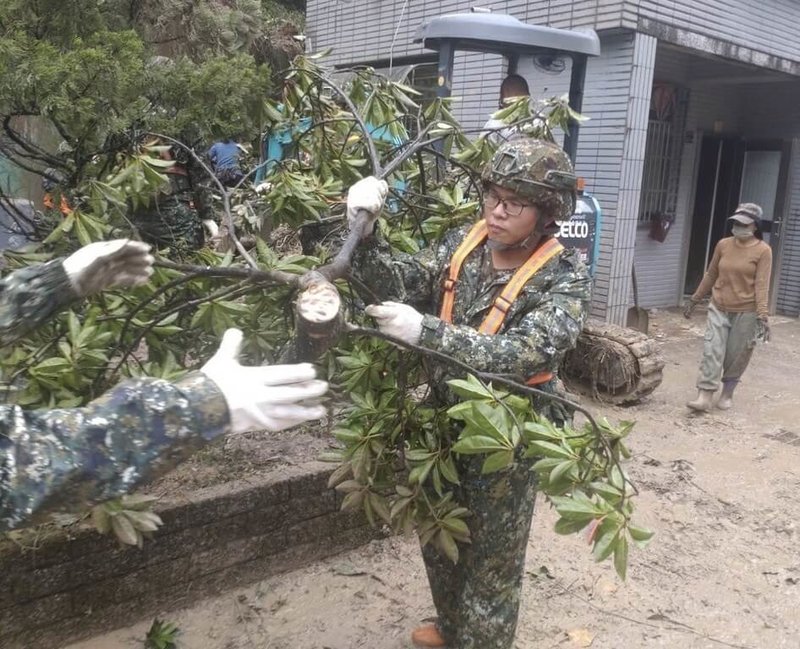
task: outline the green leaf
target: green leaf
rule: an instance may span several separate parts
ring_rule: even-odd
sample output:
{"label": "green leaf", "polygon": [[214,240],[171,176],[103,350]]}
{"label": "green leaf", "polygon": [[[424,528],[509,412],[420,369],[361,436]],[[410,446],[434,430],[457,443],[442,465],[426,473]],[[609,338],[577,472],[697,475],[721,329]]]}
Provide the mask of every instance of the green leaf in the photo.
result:
{"label": "green leaf", "polygon": [[347,494],[344,498],[342,502],[341,509],[346,510],[354,509],[360,506],[364,500],[364,490],[354,491]]}
{"label": "green leaf", "polygon": [[614,565],[617,573],[622,580],[626,580],[628,555],[628,544],[627,540],[624,536],[620,536],[614,547]]}
{"label": "green leaf", "polygon": [[124,515],[131,523],[136,530],[147,532],[155,532],[163,524],[160,518],[155,514],[151,512],[144,512],[128,510],[118,515]]}
{"label": "green leaf", "polygon": [[405,455],[407,460],[414,462],[418,462],[425,461],[429,459],[433,453],[426,449],[413,449],[406,451]]}
{"label": "green leaf", "polygon": [[466,401],[457,404],[448,409],[447,414],[451,419],[460,420],[466,420],[472,412],[472,402]]}
{"label": "green leaf", "polygon": [[655,533],[645,528],[637,527],[629,525],[627,529],[631,537],[638,547],[642,548],[646,547],[654,536]]}
{"label": "green leaf", "polygon": [[444,478],[448,481],[455,484],[460,484],[456,467],[452,455],[448,455],[445,459],[439,462],[439,467]]}
{"label": "green leaf", "polygon": [[482,474],[493,473],[510,467],[514,461],[514,454],[512,450],[505,450],[493,453],[487,457],[482,466]]}
{"label": "green leaf", "polygon": [[592,519],[578,520],[572,520],[564,518],[560,518],[555,524],[554,529],[557,534],[564,535],[568,535],[576,533],[582,530],[590,523]]}
{"label": "green leaf", "polygon": [[579,499],[574,496],[554,496],[550,498],[556,508],[557,512],[565,519],[577,521],[588,521],[603,513],[590,501]]}
{"label": "green leaf", "polygon": [[449,531],[456,534],[469,537],[470,533],[468,526],[462,519],[455,517],[448,517],[442,520],[442,525]]}
{"label": "green leaf", "polygon": [[351,472],[351,467],[349,461],[341,465],[334,470],[331,474],[328,480],[328,487],[330,488],[334,487],[345,479]]}
{"label": "green leaf", "polygon": [[600,532],[595,542],[593,552],[594,557],[597,562],[602,561],[609,557],[614,550],[615,544],[620,537],[619,533],[621,529],[617,526],[612,524],[607,525],[608,521],[604,521],[600,528]]}
{"label": "green leaf", "polygon": [[[560,458],[543,458],[534,463],[531,469],[538,473],[549,473],[555,467],[560,465],[565,461]],[[528,455],[526,452],[526,458]]]}
{"label": "green leaf", "polygon": [[549,481],[555,483],[564,477],[570,477],[569,475],[576,468],[577,464],[574,460],[565,460],[556,466],[549,475]]}
{"label": "green leaf", "polygon": [[577,459],[574,453],[560,446],[550,442],[534,440],[528,442],[528,449],[542,456],[549,457],[562,458],[566,460],[573,460]]}
{"label": "green leaf", "polygon": [[111,518],[104,504],[100,504],[92,508],[91,515],[92,523],[99,532],[106,535],[111,529]]}
{"label": "green leaf", "polygon": [[111,517],[111,527],[118,540],[125,544],[132,545],[139,545],[140,534],[135,529],[130,521],[123,514],[119,513]]}
{"label": "green leaf", "polygon": [[493,407],[486,403],[477,402],[473,402],[473,415],[469,422],[477,429],[499,441],[503,447],[513,449],[513,445],[509,439],[512,425],[505,410],[498,407]]}
{"label": "green leaf", "polygon": [[392,517],[386,500],[381,496],[373,492],[369,492],[367,497],[373,509],[383,521],[390,525],[392,521]]}
{"label": "green leaf", "polygon": [[348,493],[361,490],[365,487],[363,484],[356,480],[347,480],[336,485],[335,488],[336,490],[341,492]]}
{"label": "green leaf", "polygon": [[621,491],[607,483],[599,481],[594,481],[588,485],[588,488],[605,498],[610,500],[611,502],[615,502],[622,497]]}
{"label": "green leaf", "polygon": [[423,484],[432,468],[434,466],[435,460],[432,459],[424,463],[413,468],[409,474],[408,480],[410,484]]}
{"label": "green leaf", "polygon": [[489,453],[507,450],[505,446],[497,441],[495,438],[482,435],[471,435],[466,437],[462,436],[452,447],[452,451],[461,454],[474,454]]}
{"label": "green leaf", "polygon": [[451,534],[446,529],[440,529],[436,537],[438,547],[442,550],[447,557],[455,564],[458,562],[459,556],[459,551],[456,543]]}
{"label": "green leaf", "polygon": [[610,482],[612,486],[620,490],[624,489],[625,480],[624,475],[618,466],[614,465],[611,470],[610,478]]}
{"label": "green leaf", "polygon": [[357,431],[350,429],[338,428],[333,431],[333,434],[336,439],[348,445],[360,442],[365,438],[363,432]]}
{"label": "green leaf", "polygon": [[467,380],[455,379],[447,381],[448,386],[459,396],[465,399],[495,400],[493,393],[489,390],[479,381],[473,375],[469,375]]}
{"label": "green leaf", "polygon": [[81,324],[76,314],[70,310],[67,315],[67,320],[70,340],[74,346],[78,345],[81,331]]}

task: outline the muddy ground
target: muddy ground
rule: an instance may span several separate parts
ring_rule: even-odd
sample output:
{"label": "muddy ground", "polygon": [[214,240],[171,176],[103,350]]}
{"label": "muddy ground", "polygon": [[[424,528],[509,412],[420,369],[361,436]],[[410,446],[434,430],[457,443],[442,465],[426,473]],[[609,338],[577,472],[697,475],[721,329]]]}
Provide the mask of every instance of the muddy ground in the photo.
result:
{"label": "muddy ground", "polygon": [[[631,551],[628,582],[619,582],[610,564],[594,564],[584,538],[558,536],[551,530],[556,518],[540,498],[528,550],[523,605],[517,637],[518,649],[589,647],[596,649],[649,648],[716,649],[723,647],[771,649],[800,647],[800,358],[800,321],[774,318],[773,342],[759,349],[738,392],[733,410],[698,417],[688,415],[683,403],[692,396],[704,325],[702,314],[687,322],[676,313],[655,313],[653,332],[667,359],[663,384],[648,401],[626,410],[589,403],[595,411],[616,419],[635,419],[638,423],[629,444],[635,454],[627,468],[641,491],[637,506],[641,522],[657,532],[648,549]],[[409,647],[408,633],[419,621],[434,615],[420,554],[414,540],[387,538],[346,554],[209,599],[189,609],[162,613],[181,628],[180,649],[399,649]],[[73,645],[67,649],[139,649],[151,621],[119,620],[127,628]],[[218,472],[208,458],[193,473],[204,482]],[[278,455],[277,443],[267,453]]]}

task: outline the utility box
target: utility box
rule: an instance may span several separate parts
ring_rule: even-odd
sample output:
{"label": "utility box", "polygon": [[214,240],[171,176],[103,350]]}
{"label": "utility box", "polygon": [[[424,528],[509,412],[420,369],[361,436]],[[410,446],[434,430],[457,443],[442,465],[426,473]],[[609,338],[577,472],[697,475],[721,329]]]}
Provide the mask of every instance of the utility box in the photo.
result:
{"label": "utility box", "polygon": [[560,228],[558,239],[566,248],[574,248],[578,250],[581,258],[594,276],[596,268],[596,262],[598,255],[600,231],[602,218],[600,205],[592,195],[584,192],[577,197],[575,212],[569,220],[559,222]]}

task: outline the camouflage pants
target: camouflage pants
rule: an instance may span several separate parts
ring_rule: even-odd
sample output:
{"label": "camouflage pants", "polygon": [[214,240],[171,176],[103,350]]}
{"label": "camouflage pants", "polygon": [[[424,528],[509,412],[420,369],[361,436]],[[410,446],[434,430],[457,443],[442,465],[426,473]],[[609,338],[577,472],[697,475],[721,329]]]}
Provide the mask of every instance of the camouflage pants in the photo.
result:
{"label": "camouflage pants", "polygon": [[707,323],[697,388],[703,390],[717,390],[721,378],[723,383],[738,381],[749,364],[756,344],[757,316],[756,312],[741,312],[737,313],[720,311],[712,302],[708,308]]}
{"label": "camouflage pants", "polygon": [[168,203],[162,200],[161,204],[156,203],[151,209],[137,211],[131,218],[142,239],[158,248],[170,248],[172,252],[185,253],[203,247],[204,237],[202,223],[196,211],[184,203],[176,201]]}
{"label": "camouflage pants", "polygon": [[473,515],[468,519],[473,543],[459,546],[461,560],[455,565],[430,544],[422,550],[438,619],[438,627],[450,649],[511,649],[517,624],[526,549],[534,507],[536,488],[536,476],[530,469],[534,461],[519,458],[512,468],[487,475],[481,475],[483,456],[462,456],[457,462],[461,484],[454,489],[455,501],[471,510]]}

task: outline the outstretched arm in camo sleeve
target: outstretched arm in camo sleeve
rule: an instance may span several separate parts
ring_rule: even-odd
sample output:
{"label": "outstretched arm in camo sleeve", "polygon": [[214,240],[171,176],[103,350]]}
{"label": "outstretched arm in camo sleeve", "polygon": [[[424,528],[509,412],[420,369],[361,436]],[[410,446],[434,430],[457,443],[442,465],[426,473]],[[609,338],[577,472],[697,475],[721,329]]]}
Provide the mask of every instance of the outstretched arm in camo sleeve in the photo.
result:
{"label": "outstretched arm in camo sleeve", "polygon": [[326,382],[314,380],[315,369],[309,364],[262,367],[242,367],[237,359],[242,334],[237,330],[227,331],[216,355],[198,372],[194,372],[175,383],[149,378],[126,381],[85,407],[26,412],[17,406],[0,406],[0,532],[35,520],[41,515],[54,510],[75,507],[121,495],[143,481],[173,467],[209,441],[226,432],[241,432],[260,429],[279,430],[325,415],[324,408],[312,402],[327,391]]}
{"label": "outstretched arm in camo sleeve", "polygon": [[0,280],[0,348],[9,346],[71,304],[78,301],[79,297],[72,287],[60,259],[43,264],[39,264],[16,271]]}
{"label": "outstretched arm in camo sleeve", "polygon": [[113,286],[133,286],[145,282],[152,272],[153,259],[149,254],[150,247],[140,242],[124,240],[88,244],[66,258],[32,266],[14,272],[0,280],[0,347],[9,346],[58,312],[81,298]]}

